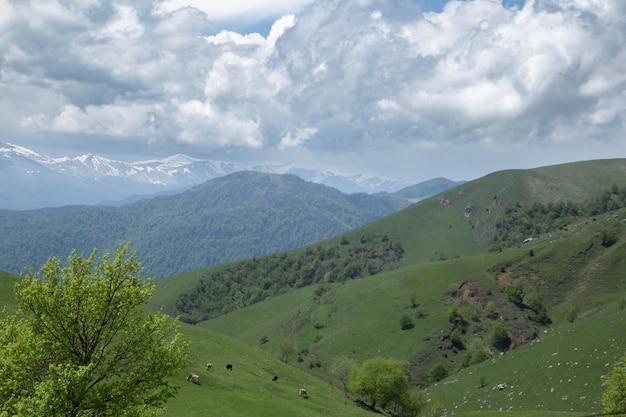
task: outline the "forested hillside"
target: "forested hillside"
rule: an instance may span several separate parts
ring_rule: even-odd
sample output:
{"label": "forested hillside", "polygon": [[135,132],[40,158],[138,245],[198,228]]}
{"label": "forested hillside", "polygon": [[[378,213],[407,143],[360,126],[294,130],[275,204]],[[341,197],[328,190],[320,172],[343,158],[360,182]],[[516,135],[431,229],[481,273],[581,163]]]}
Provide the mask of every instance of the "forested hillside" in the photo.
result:
{"label": "forested hillside", "polygon": [[358,240],[351,242],[344,236],[337,240],[337,245],[324,248],[320,245],[295,252],[250,259],[231,266],[221,267],[214,271],[208,271],[193,288],[180,295],[176,303],[176,315],[180,314],[182,320],[191,323],[197,323],[261,301],[265,299],[288,291],[322,282],[342,282],[376,274],[393,268],[402,256],[403,250],[399,243],[391,241],[385,236],[363,235]]}
{"label": "forested hillside", "polygon": [[374,195],[360,194],[348,195],[329,187],[308,182],[292,175],[279,175],[250,172],[240,172],[212,180],[177,195],[156,197],[121,207],[69,206],[58,208],[24,211],[0,211],[0,269],[19,274],[25,267],[39,267],[51,256],[63,257],[73,248],[84,254],[90,253],[94,247],[102,251],[112,251],[121,243],[130,241],[153,276],[162,277],[219,263],[279,252],[299,247],[340,234],[406,207],[407,200],[384,193]]}
{"label": "forested hillside", "polygon": [[[178,299],[169,305],[170,310],[183,315],[184,320],[195,322],[229,312],[290,289],[321,282],[332,282],[372,275],[386,269],[495,251],[519,245],[525,240],[561,230],[586,218],[626,206],[626,160],[607,161],[594,161],[528,170],[501,171],[462,185],[415,204],[404,210],[345,233],[341,240],[355,244],[367,240],[369,245],[375,245],[371,237],[383,238],[400,249],[390,263],[384,261],[385,268],[370,269],[369,250],[354,248],[364,253],[359,257],[352,256],[345,250],[336,250],[342,247],[336,237],[288,254],[239,263],[225,270],[221,268],[217,271],[210,268],[193,273],[199,283],[190,285]],[[616,238],[606,230],[602,237],[603,244],[608,245]],[[327,255],[326,264],[318,259],[320,254],[332,253],[336,258]],[[231,281],[227,288],[220,282]],[[544,190],[556,190],[548,194]],[[332,258],[332,267],[327,266]]]}

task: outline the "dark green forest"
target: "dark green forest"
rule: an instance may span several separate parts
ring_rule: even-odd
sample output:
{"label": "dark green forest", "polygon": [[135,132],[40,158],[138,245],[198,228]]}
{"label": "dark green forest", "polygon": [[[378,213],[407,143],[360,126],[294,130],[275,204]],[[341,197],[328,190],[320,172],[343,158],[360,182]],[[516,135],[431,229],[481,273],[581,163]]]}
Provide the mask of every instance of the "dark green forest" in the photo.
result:
{"label": "dark green forest", "polygon": [[209,272],[199,280],[195,287],[178,297],[176,309],[182,320],[189,323],[197,323],[261,301],[271,296],[280,294],[294,288],[299,288],[321,282],[341,282],[376,274],[394,267],[404,252],[399,242],[390,240],[387,236],[371,235],[363,235],[358,241],[352,242],[342,235],[337,245],[328,247],[316,246],[297,251],[246,260],[229,267]]}
{"label": "dark green forest", "polygon": [[240,172],[212,180],[177,195],[156,197],[120,207],[77,206],[21,211],[0,210],[0,269],[18,274],[28,267],[38,268],[51,256],[62,257],[74,249],[84,256],[96,248],[102,251],[113,251],[119,244],[130,241],[133,248],[140,253],[143,265],[155,277],[163,277],[201,268],[206,266],[275,253],[300,247],[333,237],[402,209],[408,205],[408,201],[387,193],[372,195],[362,193],[347,195],[333,188],[305,181],[293,175],[277,175],[252,172]]}

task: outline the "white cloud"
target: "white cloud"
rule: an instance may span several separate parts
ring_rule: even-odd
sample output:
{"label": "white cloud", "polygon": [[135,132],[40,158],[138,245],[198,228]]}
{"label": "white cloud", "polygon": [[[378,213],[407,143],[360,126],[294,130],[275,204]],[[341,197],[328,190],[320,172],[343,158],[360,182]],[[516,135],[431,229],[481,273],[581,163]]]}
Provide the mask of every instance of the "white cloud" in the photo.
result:
{"label": "white cloud", "polygon": [[318,132],[316,128],[309,127],[307,128],[299,128],[294,132],[289,132],[283,136],[277,148],[281,150],[292,147],[297,147],[302,145]]}
{"label": "white cloud", "polygon": [[[622,144],[626,122],[626,48],[620,40],[626,36],[626,3],[621,0],[527,0],[523,8],[506,8],[497,0],[449,1],[440,13],[422,13],[414,3],[388,0],[247,1],[215,2],[173,0],[149,2],[31,0],[20,2],[0,1],[0,132],[13,141],[20,131],[82,134],[95,145],[102,135],[143,138],[149,147],[205,152],[240,152],[291,154],[321,155],[320,160],[347,165],[375,161],[378,155],[405,161],[407,149],[419,152],[449,151],[460,143],[479,150],[517,146],[564,146],[580,150],[579,144],[602,143],[602,150]],[[223,22],[241,19],[250,22],[270,17],[275,22],[266,35],[228,30],[211,31]],[[402,164],[378,162],[396,168]]]}

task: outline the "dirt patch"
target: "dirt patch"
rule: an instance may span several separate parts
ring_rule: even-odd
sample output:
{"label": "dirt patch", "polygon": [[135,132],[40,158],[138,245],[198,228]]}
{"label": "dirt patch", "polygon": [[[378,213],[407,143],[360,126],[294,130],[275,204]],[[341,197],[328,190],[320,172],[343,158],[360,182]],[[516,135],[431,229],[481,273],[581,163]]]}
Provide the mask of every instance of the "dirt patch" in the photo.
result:
{"label": "dirt patch", "polygon": [[511,284],[515,281],[514,280],[511,275],[510,267],[508,266],[504,268],[503,268],[501,272],[502,273],[497,274],[496,277],[498,284],[501,288],[503,288],[510,284]]}

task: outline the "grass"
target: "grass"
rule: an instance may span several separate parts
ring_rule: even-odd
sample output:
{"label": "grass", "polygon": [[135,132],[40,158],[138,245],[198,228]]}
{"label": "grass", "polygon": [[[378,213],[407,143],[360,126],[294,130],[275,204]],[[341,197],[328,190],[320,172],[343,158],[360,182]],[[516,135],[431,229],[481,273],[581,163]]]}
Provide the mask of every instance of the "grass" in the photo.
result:
{"label": "grass", "polygon": [[[598,313],[570,324],[564,324],[544,331],[533,343],[486,362],[466,369],[431,387],[427,391],[430,402],[445,404],[445,408],[459,416],[473,416],[480,411],[515,411],[525,416],[529,409],[549,413],[555,412],[592,414],[601,410],[600,397],[603,389],[602,378],[623,356],[626,343],[626,311],[619,310],[616,304],[608,306]],[[495,384],[506,383],[508,387],[501,391],[495,390]],[[480,388],[480,376],[485,378],[487,386]]]}
{"label": "grass", "polygon": [[[306,417],[334,416],[361,417],[372,414],[360,408],[337,389],[312,376],[279,361],[258,349],[236,340],[201,328],[184,325],[185,339],[191,343],[192,351],[192,362],[189,368],[180,373],[176,379],[180,384],[181,389],[176,397],[169,401],[164,416],[169,417],[184,415],[188,417],[259,416],[291,417],[295,415]],[[185,378],[190,371],[200,375],[200,385],[186,382]],[[299,388],[305,388],[309,394],[309,398],[305,399],[299,396]],[[228,362],[233,364],[233,372],[223,369]],[[213,371],[206,371],[206,362],[212,362]],[[277,382],[271,381],[274,374],[280,376]]]}
{"label": "grass", "polygon": [[[348,240],[366,233],[384,234],[401,241],[406,253],[397,270],[357,280],[298,289],[195,326],[182,326],[186,338],[192,346],[192,363],[175,377],[182,389],[169,403],[165,416],[296,416],[363,416],[372,414],[358,407],[335,386],[329,371],[336,356],[345,356],[360,362],[377,355],[406,361],[415,383],[426,384],[428,367],[443,362],[451,373],[458,369],[468,351],[441,349],[441,339],[450,329],[447,311],[455,303],[470,325],[464,340],[468,350],[491,349],[488,330],[494,321],[484,318],[481,300],[494,299],[501,317],[511,332],[522,331],[523,314],[505,299],[496,277],[503,274],[539,290],[554,322],[548,327],[539,327],[536,341],[456,373],[427,389],[427,414],[438,404],[455,416],[567,417],[584,416],[600,410],[601,379],[626,350],[626,312],[617,308],[626,291],[626,210],[579,222],[502,253],[482,253],[491,236],[494,216],[518,202],[550,201],[554,196],[579,201],[616,183],[626,183],[626,166],[623,159],[528,170],[495,173],[418,203],[394,215],[347,233]],[[177,296],[220,265],[159,280],[151,307],[171,313]],[[0,277],[0,302],[10,303],[15,277]],[[601,230],[615,230],[619,238],[615,245],[603,248],[598,237]],[[292,341],[295,349],[287,364],[278,360],[284,340]],[[184,382],[189,371],[201,374],[200,385]],[[405,315],[413,319],[413,328],[402,330],[399,320]],[[478,295],[466,297],[464,283],[470,283]],[[311,393],[308,400],[298,397],[298,390],[303,387]],[[492,389],[498,383],[507,383],[507,389],[500,391]],[[233,363],[233,373],[223,370],[225,363]],[[206,362],[213,362],[214,371],[205,371]],[[481,375],[488,385],[478,387]],[[271,381],[272,374],[280,375],[277,383]],[[319,244],[335,244],[337,238]]]}

